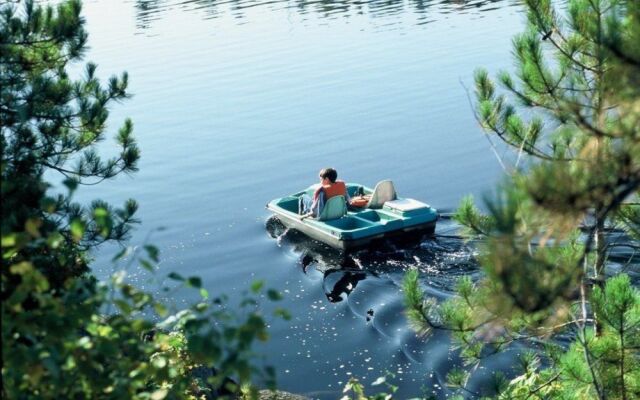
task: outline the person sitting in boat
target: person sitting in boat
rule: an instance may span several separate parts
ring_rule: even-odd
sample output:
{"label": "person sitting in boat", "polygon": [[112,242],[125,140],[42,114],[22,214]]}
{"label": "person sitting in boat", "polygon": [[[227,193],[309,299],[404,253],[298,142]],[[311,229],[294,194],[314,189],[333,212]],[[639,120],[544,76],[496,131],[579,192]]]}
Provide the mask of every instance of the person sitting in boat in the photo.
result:
{"label": "person sitting in boat", "polygon": [[336,196],[344,196],[348,204],[350,200],[345,182],[337,179],[338,174],[336,170],[332,168],[324,168],[319,172],[320,183],[314,193],[313,198],[305,194],[299,198],[299,213],[302,214],[302,218],[313,217],[319,216],[327,200]]}

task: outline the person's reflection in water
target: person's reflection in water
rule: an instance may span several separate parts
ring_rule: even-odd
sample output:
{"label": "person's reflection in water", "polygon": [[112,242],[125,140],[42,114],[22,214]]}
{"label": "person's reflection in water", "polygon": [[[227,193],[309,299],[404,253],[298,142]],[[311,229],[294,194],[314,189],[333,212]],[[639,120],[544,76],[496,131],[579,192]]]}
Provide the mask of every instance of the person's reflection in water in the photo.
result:
{"label": "person's reflection in water", "polygon": [[[335,283],[332,289],[329,293],[325,293],[329,302],[336,303],[343,300],[342,296],[343,292],[347,296],[353,291],[359,281],[366,279],[366,274],[359,272],[354,273],[352,272],[344,272],[344,275]],[[339,270],[330,270],[324,273],[325,281],[329,274],[336,272],[343,272]]]}

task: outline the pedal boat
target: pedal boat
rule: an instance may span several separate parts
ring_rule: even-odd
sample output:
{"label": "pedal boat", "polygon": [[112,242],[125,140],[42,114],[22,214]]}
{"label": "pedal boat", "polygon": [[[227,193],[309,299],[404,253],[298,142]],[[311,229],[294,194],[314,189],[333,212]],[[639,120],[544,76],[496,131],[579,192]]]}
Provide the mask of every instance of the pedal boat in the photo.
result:
{"label": "pedal boat", "polygon": [[433,235],[438,217],[437,210],[422,202],[407,198],[398,198],[391,181],[382,181],[373,189],[354,183],[347,183],[347,189],[350,197],[354,198],[357,193],[372,196],[366,207],[358,208],[348,207],[343,196],[336,196],[328,200],[318,218],[303,218],[298,213],[299,198],[305,194],[312,196],[317,186],[312,186],[300,192],[270,201],[266,206],[285,226],[299,231],[314,239],[341,250],[367,247],[389,237],[409,236],[413,238],[421,238],[426,235]]}

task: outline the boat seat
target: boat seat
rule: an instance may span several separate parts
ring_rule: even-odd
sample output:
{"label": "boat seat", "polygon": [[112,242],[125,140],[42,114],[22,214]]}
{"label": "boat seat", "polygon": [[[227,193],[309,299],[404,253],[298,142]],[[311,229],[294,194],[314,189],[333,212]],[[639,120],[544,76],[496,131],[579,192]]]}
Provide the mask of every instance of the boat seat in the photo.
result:
{"label": "boat seat", "polygon": [[377,209],[381,209],[385,202],[395,200],[397,199],[397,194],[394,186],[392,180],[384,180],[377,183],[369,201],[366,208]]}
{"label": "boat seat", "polygon": [[323,221],[341,218],[347,214],[347,209],[346,200],[344,196],[334,196],[327,201],[324,206],[317,220]]}

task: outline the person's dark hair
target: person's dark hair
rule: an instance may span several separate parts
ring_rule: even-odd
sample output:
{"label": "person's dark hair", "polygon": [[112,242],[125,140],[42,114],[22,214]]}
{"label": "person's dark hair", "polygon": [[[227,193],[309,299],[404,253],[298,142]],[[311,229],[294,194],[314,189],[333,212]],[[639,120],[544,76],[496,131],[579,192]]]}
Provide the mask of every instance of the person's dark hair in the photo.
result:
{"label": "person's dark hair", "polygon": [[335,183],[338,175],[336,170],[332,168],[325,168],[320,171],[320,172],[319,176],[324,179],[324,178],[328,178],[329,179],[331,183]]}

